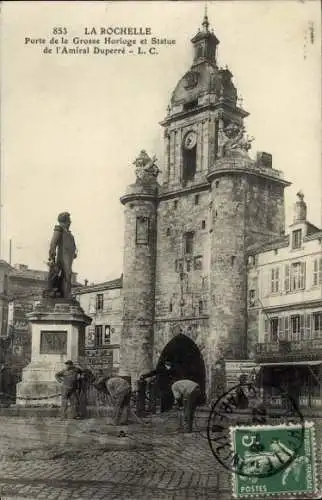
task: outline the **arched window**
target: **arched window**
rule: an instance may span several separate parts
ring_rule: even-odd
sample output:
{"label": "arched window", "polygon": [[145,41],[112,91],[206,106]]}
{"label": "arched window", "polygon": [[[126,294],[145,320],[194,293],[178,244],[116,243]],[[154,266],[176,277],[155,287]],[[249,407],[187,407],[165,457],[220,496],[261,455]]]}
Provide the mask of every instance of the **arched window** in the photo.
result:
{"label": "arched window", "polygon": [[183,184],[193,180],[196,172],[196,160],[197,140],[197,136],[194,131],[190,131],[185,135],[182,146],[183,166],[182,178]]}

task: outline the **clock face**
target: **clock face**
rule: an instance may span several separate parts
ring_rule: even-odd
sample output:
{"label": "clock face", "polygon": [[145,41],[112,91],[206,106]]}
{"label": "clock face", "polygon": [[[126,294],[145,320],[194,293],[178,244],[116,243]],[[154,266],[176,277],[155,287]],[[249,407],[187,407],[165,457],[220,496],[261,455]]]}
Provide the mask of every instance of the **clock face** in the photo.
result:
{"label": "clock face", "polygon": [[187,149],[191,149],[195,147],[197,140],[197,136],[195,132],[193,131],[189,131],[191,132],[188,132],[184,139],[184,147]]}

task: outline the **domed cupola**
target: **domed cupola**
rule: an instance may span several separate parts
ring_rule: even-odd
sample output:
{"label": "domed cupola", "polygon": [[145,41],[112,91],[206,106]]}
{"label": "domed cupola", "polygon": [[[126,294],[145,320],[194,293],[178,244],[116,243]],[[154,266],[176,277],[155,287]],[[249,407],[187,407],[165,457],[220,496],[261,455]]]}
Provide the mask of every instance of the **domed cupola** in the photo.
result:
{"label": "domed cupola", "polygon": [[206,14],[202,23],[202,29],[193,37],[191,41],[193,45],[194,53],[193,61],[191,67],[178,83],[172,95],[170,105],[170,114],[184,111],[188,111],[207,104],[213,104],[218,103],[223,100],[227,101],[232,106],[236,106],[237,96],[237,92],[235,87],[232,82],[232,74],[227,67],[224,69],[218,67],[216,57],[217,47],[219,41],[212,30],[209,30],[209,22]]}

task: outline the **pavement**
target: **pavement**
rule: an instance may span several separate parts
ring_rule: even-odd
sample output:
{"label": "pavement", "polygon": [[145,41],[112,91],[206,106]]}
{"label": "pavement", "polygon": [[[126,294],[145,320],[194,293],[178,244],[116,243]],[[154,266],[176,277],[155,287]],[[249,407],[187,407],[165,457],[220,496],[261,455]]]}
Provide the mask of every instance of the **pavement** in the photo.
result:
{"label": "pavement", "polygon": [[[166,415],[149,417],[139,421],[134,421],[125,429],[126,437],[118,437],[120,429],[111,425],[107,417],[90,418],[85,420],[62,419],[55,417],[17,417],[0,416],[0,492],[1,500],[22,499],[34,500],[43,499],[54,500],[85,499],[132,500],[193,499],[230,500],[232,496],[231,489],[231,474],[217,462],[210,449],[206,438],[205,425],[206,419],[198,417],[195,430],[191,435],[178,431],[178,417],[173,411]],[[318,444],[319,467],[322,473],[322,449],[320,440]],[[316,433],[322,437],[322,420],[316,420]]]}

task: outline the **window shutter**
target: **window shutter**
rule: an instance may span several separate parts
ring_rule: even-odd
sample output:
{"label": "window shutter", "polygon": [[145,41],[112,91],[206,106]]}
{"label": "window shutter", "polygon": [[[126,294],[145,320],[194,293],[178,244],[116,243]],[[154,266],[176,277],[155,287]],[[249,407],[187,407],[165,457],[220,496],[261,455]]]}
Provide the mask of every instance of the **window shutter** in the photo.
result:
{"label": "window shutter", "polygon": [[319,275],[318,280],[319,284],[321,284],[322,286],[322,258],[320,258],[319,261],[319,273],[318,273]]}
{"label": "window shutter", "polygon": [[285,339],[288,340],[289,338],[289,318],[287,315],[284,319],[284,325]]}
{"label": "window shutter", "polygon": [[276,282],[275,287],[275,292],[279,292],[280,288],[280,270],[278,266],[275,271],[275,278]]}
{"label": "window shutter", "polygon": [[269,320],[265,317],[264,318],[264,342],[267,343],[268,341],[269,324]]}
{"label": "window shutter", "polygon": [[301,289],[305,289],[305,262],[301,262],[300,277],[300,287]]}
{"label": "window shutter", "polygon": [[305,338],[309,339],[310,337],[311,339],[311,316],[308,312],[305,316]]}
{"label": "window shutter", "polygon": [[265,334],[268,334],[269,328],[269,321],[266,317],[264,320],[264,330]]}
{"label": "window shutter", "polygon": [[263,270],[263,284],[262,295],[263,297],[267,297],[269,295],[270,285],[270,277],[271,279],[270,271],[268,270]]}
{"label": "window shutter", "polygon": [[274,268],[272,269],[271,270],[271,277],[270,281],[271,281],[270,285],[270,289],[271,293],[274,293],[275,289],[275,280],[274,282],[275,276]]}
{"label": "window shutter", "polygon": [[280,339],[284,339],[284,317],[279,317],[278,332],[278,338]]}
{"label": "window shutter", "polygon": [[300,338],[302,339],[304,338],[304,334],[305,328],[304,330],[305,325],[304,320],[305,319],[304,314],[301,314],[300,317]]}
{"label": "window shutter", "polygon": [[316,286],[318,283],[318,261],[316,258],[313,262],[313,286]]}
{"label": "window shutter", "polygon": [[284,290],[286,293],[290,292],[290,265],[288,264],[286,264],[284,268]]}

